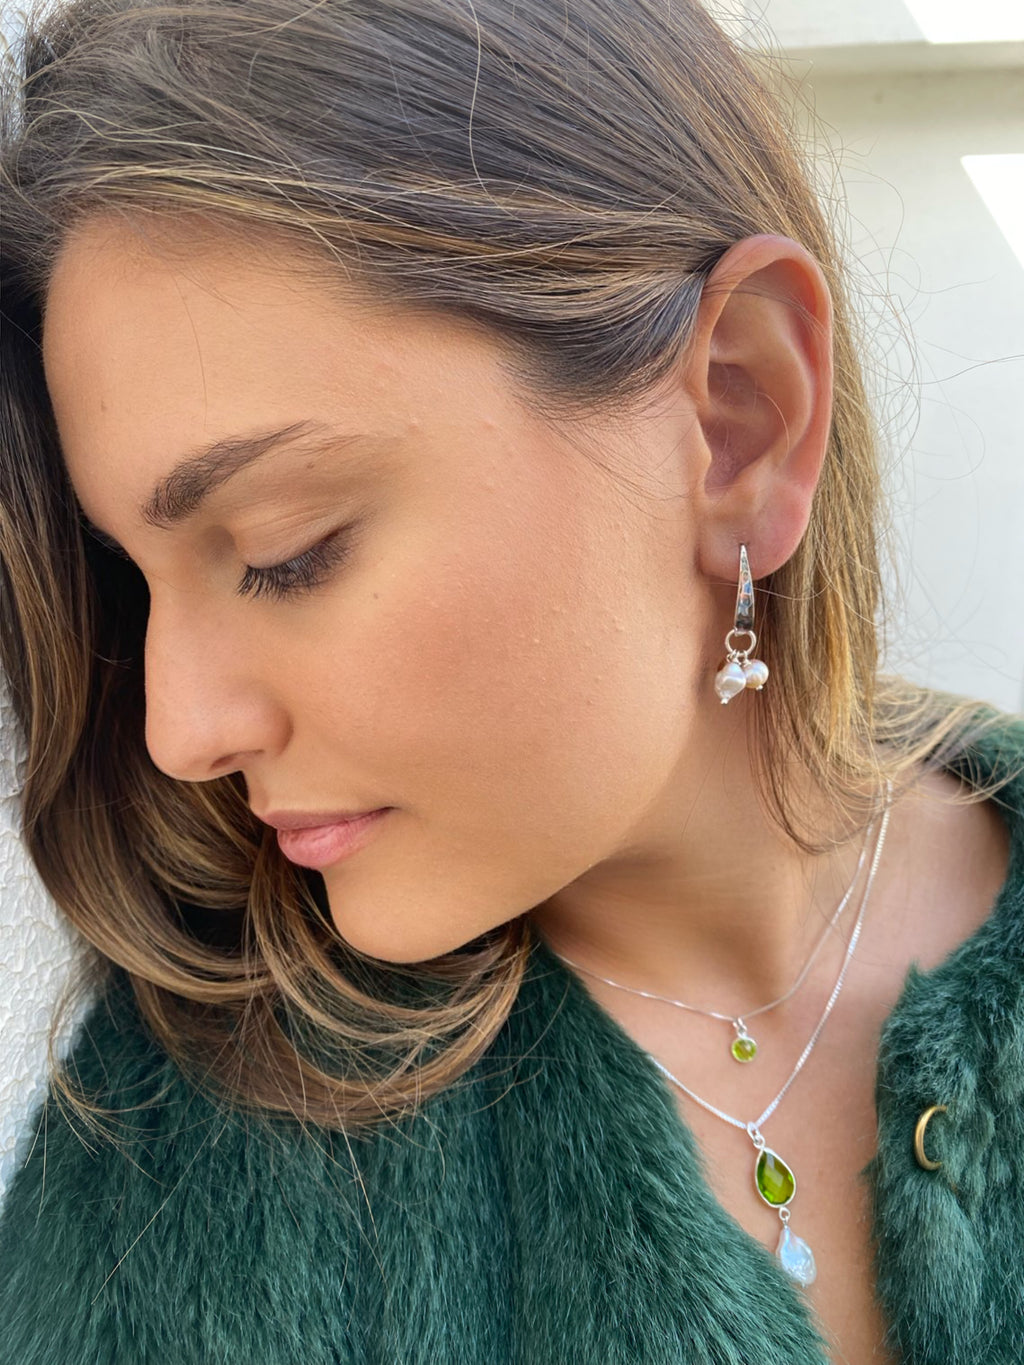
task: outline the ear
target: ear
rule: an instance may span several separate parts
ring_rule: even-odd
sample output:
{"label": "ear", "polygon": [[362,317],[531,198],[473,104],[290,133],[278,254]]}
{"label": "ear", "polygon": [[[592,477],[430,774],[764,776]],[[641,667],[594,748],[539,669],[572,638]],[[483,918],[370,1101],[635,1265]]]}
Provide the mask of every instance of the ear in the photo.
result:
{"label": "ear", "polygon": [[695,490],[700,528],[698,546],[700,569],[711,578],[735,583],[739,544],[746,543],[754,579],[772,573],[793,554],[806,529],[829,438],[832,410],[832,303],[819,263],[805,248],[786,236],[760,235],[739,241],[722,256],[705,284],[685,362],[685,381],[701,429],[704,465]]}

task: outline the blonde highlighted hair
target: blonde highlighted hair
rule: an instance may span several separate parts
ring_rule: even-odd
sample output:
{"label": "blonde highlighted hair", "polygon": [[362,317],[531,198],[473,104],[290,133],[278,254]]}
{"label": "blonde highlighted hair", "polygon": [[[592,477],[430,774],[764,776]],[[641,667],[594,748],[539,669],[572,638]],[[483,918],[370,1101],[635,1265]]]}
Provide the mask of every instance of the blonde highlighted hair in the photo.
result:
{"label": "blonde highlighted hair", "polygon": [[963,745],[978,708],[877,677],[879,470],[842,262],[766,67],[730,41],[699,4],[670,0],[326,0],[304,8],[289,0],[72,0],[32,14],[20,63],[5,74],[0,182],[4,190],[1,654],[29,751],[22,809],[26,844],[54,901],[103,956],[128,972],[144,1018],[179,1063],[241,1104],[350,1129],[407,1111],[460,1076],[493,1040],[514,1002],[533,938],[528,912],[441,959],[398,967],[369,959],[338,939],[315,880],[289,864],[249,809],[237,775],[196,786],[172,781],[153,766],[144,744],[143,648],[148,597],[140,574],[84,534],[61,457],[39,353],[47,287],[57,253],[75,226],[100,213],[140,226],[188,220],[247,236],[273,233],[323,284],[353,278],[385,298],[469,319],[490,331],[537,402],[554,411],[615,408],[647,392],[681,356],[710,270],[733,243],[765,231],[796,238],[818,259],[832,293],[835,319],[834,421],[808,530],[794,557],[760,586],[759,641],[774,674],[755,711],[764,797],[781,824],[807,849],[817,847],[786,800],[785,768],[796,759],[854,822],[867,817],[866,795]]}

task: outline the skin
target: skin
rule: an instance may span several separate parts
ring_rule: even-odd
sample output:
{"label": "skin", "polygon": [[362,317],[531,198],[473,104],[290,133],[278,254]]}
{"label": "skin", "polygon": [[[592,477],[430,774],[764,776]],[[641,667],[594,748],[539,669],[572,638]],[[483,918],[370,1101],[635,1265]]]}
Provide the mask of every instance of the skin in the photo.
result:
{"label": "skin", "polygon": [[[386,308],[349,284],[329,293],[270,239],[240,243],[214,229],[139,231],[122,219],[98,217],[76,230],[58,259],[44,313],[43,362],[69,476],[85,515],[137,563],[151,592],[145,653],[147,746],[156,766],[179,781],[202,782],[240,770],[255,812],[393,809],[365,848],[323,871],[333,919],[347,941],[384,961],[419,961],[438,955],[529,909],[555,949],[638,986],[727,1009],[773,998],[789,986],[854,872],[858,840],[816,858],[793,848],[770,820],[755,794],[745,716],[756,692],[720,706],[712,687],[734,611],[739,542],[747,544],[755,581],[791,556],[805,529],[831,423],[831,301],[817,262],[793,240],[763,235],[740,242],[724,255],[705,288],[690,347],[666,380],[624,415],[552,421],[516,383],[490,335],[450,319]],[[304,422],[324,424],[328,437],[296,437],[219,485],[190,517],[170,528],[150,523],[140,509],[184,454],[213,439]],[[292,560],[335,533],[343,553],[315,585],[287,595],[252,594],[253,570]],[[796,770],[790,778],[821,831],[833,829],[835,815]]]}
{"label": "skin", "polygon": [[[687,363],[627,418],[555,425],[530,410],[488,336],[447,320],[389,312],[365,299],[326,297],[273,251],[198,236],[184,255],[99,218],[71,237],[57,263],[45,311],[43,361],[69,475],[87,517],[122,545],[146,576],[152,600],[146,644],[147,743],[155,765],[181,781],[200,782],[240,769],[255,811],[395,808],[369,846],[323,873],[337,929],[359,949],[389,961],[425,960],[535,906],[567,943],[579,923],[608,938],[604,954],[618,957],[642,926],[656,954],[727,962],[727,974],[768,989],[820,923],[807,912],[841,886],[857,850],[822,861],[796,855],[770,825],[752,793],[742,711],[755,693],[722,708],[711,690],[734,605],[739,540],[747,543],[755,580],[791,554],[803,531],[828,432],[831,386],[828,294],[816,262],[788,238],[750,238],[726,255],[708,289]],[[378,446],[284,447],[223,484],[188,522],[170,529],[146,524],[139,507],[184,453],[213,438],[309,420],[380,439]],[[348,558],[316,589],[279,600],[236,593],[246,565],[277,565],[352,521],[360,525]],[[756,886],[760,910],[779,929],[775,960],[743,944],[743,906]],[[817,325],[801,322],[793,303],[807,307]]]}
{"label": "skin", "polygon": [[[364,849],[323,872],[336,929],[361,951],[391,962],[424,961],[528,910],[554,949],[614,980],[731,1013],[777,997],[791,985],[854,873],[859,839],[814,858],[787,843],[757,800],[745,717],[757,693],[720,706],[712,686],[734,610],[739,543],[746,543],[755,581],[792,556],[805,529],[831,423],[831,303],[819,266],[788,238],[753,236],[727,251],[706,285],[690,346],[666,380],[627,414],[556,423],[530,406],[489,335],[451,320],[386,309],[351,289],[326,296],[278,247],[202,234],[164,244],[102,217],[76,229],[57,262],[44,317],[43,359],[65,461],[83,512],[137,562],[152,598],[146,644],[146,739],[154,764],[175,779],[201,783],[240,770],[256,812],[393,809]],[[1007,867],[1006,829],[990,806],[949,806],[953,781],[939,774],[898,805],[855,964],[813,1060],[772,1123],[772,1142],[803,1155],[801,1193],[820,1271],[811,1299],[852,1360],[883,1359],[859,1171],[874,1149],[873,1066],[878,1034],[912,958],[933,966],[986,916]],[[375,437],[374,444],[286,445],[221,485],[191,518],[170,529],[149,524],[140,511],[157,483],[193,448],[216,439],[306,421]],[[722,1064],[722,1024],[587,981],[597,999],[642,1046],[733,1115],[750,1106],[745,1069]],[[773,1096],[792,1067],[793,1039],[809,1037],[841,961],[846,935],[832,940],[794,1000],[757,1020],[761,1092]],[[707,1177],[724,1208],[772,1249],[778,1222],[751,1194],[749,1165],[728,1160],[721,1122],[676,1099],[710,1160]],[[349,552],[314,589],[280,598],[239,594],[249,566],[279,565],[353,523]],[[789,777],[817,829],[832,831],[836,813],[797,770]],[[806,1133],[814,1132],[817,1169],[807,1163]]]}

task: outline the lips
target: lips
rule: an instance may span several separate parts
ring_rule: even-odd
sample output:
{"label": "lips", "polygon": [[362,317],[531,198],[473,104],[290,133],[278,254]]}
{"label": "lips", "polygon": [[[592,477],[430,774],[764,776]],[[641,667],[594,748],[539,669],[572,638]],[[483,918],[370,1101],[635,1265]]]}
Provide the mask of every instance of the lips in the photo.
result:
{"label": "lips", "polygon": [[278,845],[285,857],[300,866],[321,870],[354,853],[364,845],[375,832],[391,808],[382,808],[353,817],[334,818],[324,823],[314,824],[305,823],[310,817],[284,817],[296,822],[301,818],[304,822],[284,826],[268,820],[277,828]]}
{"label": "lips", "polygon": [[339,811],[304,812],[300,811],[269,811],[263,814],[254,812],[261,821],[279,830],[291,830],[317,828],[336,824],[340,822],[359,819],[369,814],[377,813],[374,808],[355,812]]}

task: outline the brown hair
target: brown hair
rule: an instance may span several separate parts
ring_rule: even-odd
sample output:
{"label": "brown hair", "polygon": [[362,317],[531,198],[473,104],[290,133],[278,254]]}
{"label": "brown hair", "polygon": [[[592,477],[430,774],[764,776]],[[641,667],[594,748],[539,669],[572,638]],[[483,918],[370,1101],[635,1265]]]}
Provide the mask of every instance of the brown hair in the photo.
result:
{"label": "brown hair", "polygon": [[142,654],[148,601],[142,576],[84,536],[62,461],[39,355],[43,309],[55,256],[75,224],[99,212],[139,225],[185,214],[241,234],[276,233],[325,280],[356,277],[387,298],[454,314],[489,328],[538,402],[563,412],[628,403],[665,375],[684,349],[708,273],[731,244],[763,231],[798,239],[821,263],[835,310],[835,419],[808,531],[793,557],[764,583],[760,639],[774,678],[754,709],[767,803],[790,834],[810,850],[780,779],[795,756],[844,811],[959,735],[973,709],[876,679],[878,586],[876,447],[836,245],[764,70],[728,39],[698,3],[663,0],[332,0],[302,8],[291,0],[129,1],[72,0],[30,18],[21,73],[7,75],[0,182],[5,190],[2,655],[29,750],[22,812],[27,846],[52,897],[93,945],[128,972],[144,1017],[175,1057],[242,1103],[351,1128],[402,1111],[457,1079],[491,1042],[515,999],[532,939],[525,914],[438,960],[401,967],[374,962],[338,939],[313,880],[288,863],[248,808],[239,778],[179,784],[155,769],[144,747]]}

